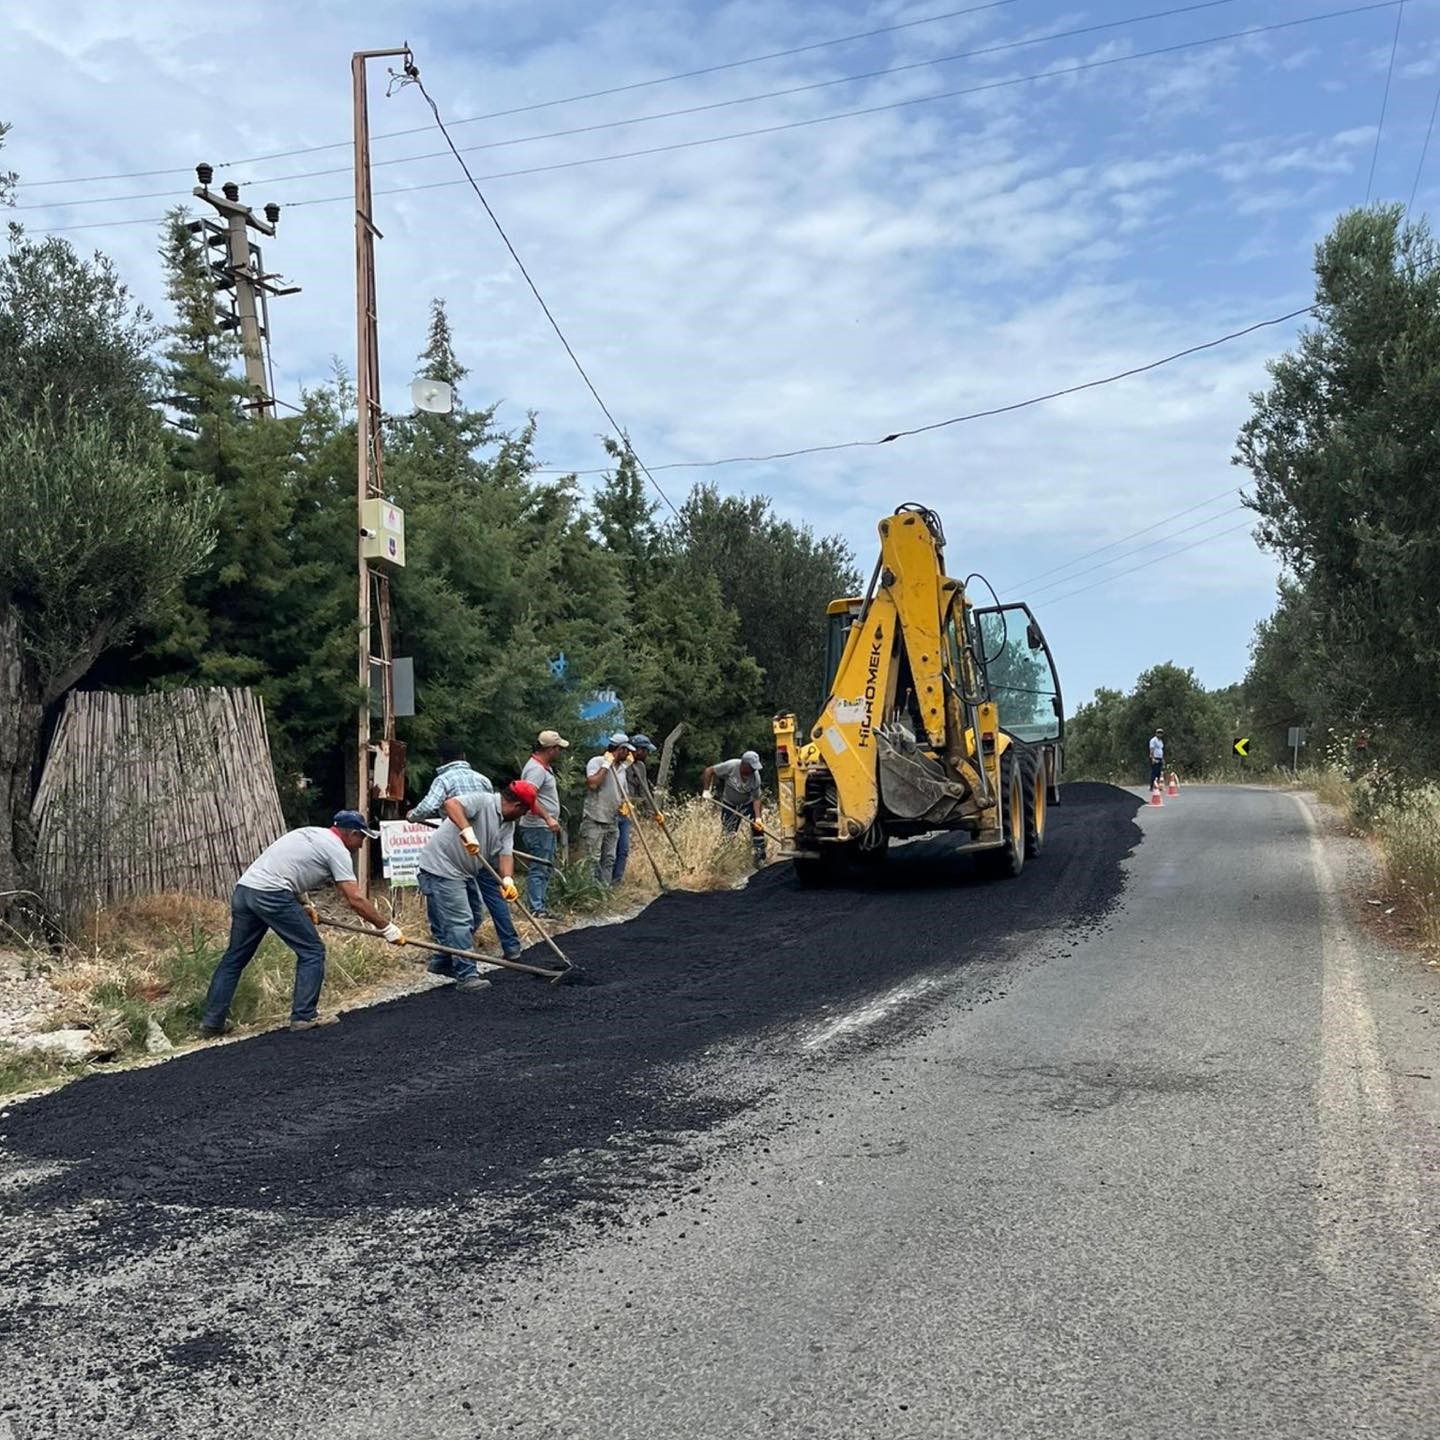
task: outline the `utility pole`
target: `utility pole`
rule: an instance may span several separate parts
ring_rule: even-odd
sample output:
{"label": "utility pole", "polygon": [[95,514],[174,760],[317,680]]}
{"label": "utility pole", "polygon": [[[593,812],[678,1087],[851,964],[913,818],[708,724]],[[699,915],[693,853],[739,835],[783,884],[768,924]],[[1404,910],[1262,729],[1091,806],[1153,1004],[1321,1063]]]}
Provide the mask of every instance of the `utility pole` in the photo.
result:
{"label": "utility pole", "polygon": [[203,219],[189,224],[190,233],[203,236],[207,254],[214,247],[222,257],[209,263],[216,291],[234,291],[228,308],[220,311],[220,329],[239,331],[247,384],[252,396],[246,405],[257,418],[274,418],[275,408],[269,350],[268,297],[299,293],[300,287],[279,284],[281,276],[264,272],[262,251],[250,240],[249,229],[273,238],[280,215],[279,204],[266,204],[264,221],[240,201],[239,186],[226,181],[219,196],[210,190],[214,167],[204,163],[195,167],[199,183],[191,193],[217,210],[225,224]]}
{"label": "utility pole", "polygon": [[[403,795],[403,759],[396,745],[388,573],[370,560],[403,565],[403,515],[385,500],[383,481],[383,446],[374,241],[383,237],[373,222],[368,123],[367,62],[374,59],[401,57],[407,73],[413,64],[408,45],[399,48],[352,53],[355,221],[356,238],[358,603],[359,623],[358,680],[362,697],[357,717],[356,808],[368,817],[372,791],[371,756],[383,762],[383,777],[377,764],[373,789],[381,796]],[[379,668],[382,690],[382,739],[379,748],[372,746],[371,725],[372,671]],[[369,852],[361,849],[357,873],[361,890],[369,892]],[[379,654],[375,652],[373,615],[379,615]]]}

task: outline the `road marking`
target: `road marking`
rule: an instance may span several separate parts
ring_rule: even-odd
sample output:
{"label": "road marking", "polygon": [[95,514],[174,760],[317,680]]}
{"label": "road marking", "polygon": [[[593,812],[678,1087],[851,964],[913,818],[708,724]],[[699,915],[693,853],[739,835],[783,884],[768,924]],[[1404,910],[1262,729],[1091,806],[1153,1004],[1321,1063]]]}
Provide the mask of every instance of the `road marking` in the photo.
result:
{"label": "road marking", "polygon": [[840,1017],[813,1034],[803,1042],[802,1048],[806,1050],[819,1049],[841,1038],[850,1036],[879,1022],[900,1007],[933,989],[937,982],[932,979],[925,979],[892,990],[861,1007]]}
{"label": "road marking", "polygon": [[1440,1295],[1434,1263],[1419,1247],[1410,1219],[1426,1210],[1424,1187],[1395,1128],[1394,1108],[1359,954],[1344,910],[1340,885],[1333,872],[1315,818],[1300,796],[1292,796],[1306,822],[1320,906],[1322,966],[1320,1058],[1316,1089],[1320,1171],[1317,1204],[1317,1259],[1333,1279],[1352,1281],[1378,1246],[1398,1253],[1410,1288],[1433,1318],[1440,1315]]}

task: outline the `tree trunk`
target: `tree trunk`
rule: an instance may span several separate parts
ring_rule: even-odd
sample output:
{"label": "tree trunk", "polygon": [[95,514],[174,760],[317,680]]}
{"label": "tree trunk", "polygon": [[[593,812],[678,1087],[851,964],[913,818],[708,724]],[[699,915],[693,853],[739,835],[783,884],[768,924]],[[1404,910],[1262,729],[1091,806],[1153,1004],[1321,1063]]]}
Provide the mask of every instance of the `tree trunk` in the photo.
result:
{"label": "tree trunk", "polygon": [[43,715],[39,678],[23,647],[18,617],[12,607],[0,610],[0,918],[26,907],[34,914],[37,908],[33,896],[21,893],[35,889],[34,862],[35,840],[30,811],[40,774]]}

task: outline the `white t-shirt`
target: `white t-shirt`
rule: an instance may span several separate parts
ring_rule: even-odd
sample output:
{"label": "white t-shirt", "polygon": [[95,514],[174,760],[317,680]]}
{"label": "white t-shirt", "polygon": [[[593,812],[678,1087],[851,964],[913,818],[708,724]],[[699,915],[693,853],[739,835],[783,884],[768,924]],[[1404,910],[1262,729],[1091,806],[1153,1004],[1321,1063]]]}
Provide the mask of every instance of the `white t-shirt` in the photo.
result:
{"label": "white t-shirt", "polygon": [[1157,736],[1153,736],[1149,742],[1149,753],[1151,761],[1158,761],[1163,760],[1164,754],[1164,745],[1162,740]]}
{"label": "white t-shirt", "polygon": [[327,884],[356,880],[352,856],[337,833],[330,827],[308,826],[292,831],[273,842],[242,875],[238,883],[250,889],[274,891],[287,890],[299,896]]}

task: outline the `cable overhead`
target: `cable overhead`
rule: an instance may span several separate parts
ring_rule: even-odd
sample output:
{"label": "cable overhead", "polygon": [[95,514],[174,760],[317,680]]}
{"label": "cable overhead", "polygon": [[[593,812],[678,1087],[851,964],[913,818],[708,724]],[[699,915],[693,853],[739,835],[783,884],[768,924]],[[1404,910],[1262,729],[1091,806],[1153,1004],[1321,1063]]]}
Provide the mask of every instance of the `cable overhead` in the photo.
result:
{"label": "cable overhead", "polygon": [[1054,605],[1090,590],[1163,562],[1175,556],[1214,542],[1219,539],[1250,527],[1251,522],[1247,520],[1226,530],[1190,543],[1144,563],[1105,577],[1058,596],[1052,597],[1048,604]]}
{"label": "cable overhead", "polygon": [[[615,95],[744,67],[938,23],[1016,4],[1023,0],[990,0],[984,3],[750,57],[592,91],[457,119],[449,123],[454,127]],[[88,184],[106,180],[145,178],[167,175],[190,175],[191,166],[90,176],[21,182],[15,188],[37,188],[68,184]],[[353,142],[349,139],[276,152],[269,152],[216,163],[217,169],[350,148]],[[430,125],[381,132],[371,137],[375,141],[429,132]]]}
{"label": "cable overhead", "polygon": [[[638,149],[495,172],[473,178],[477,181],[516,178],[689,150],[742,139],[762,137],[850,119],[859,118],[1090,72],[1237,40],[1394,7],[1403,0],[1373,0],[1369,3],[1288,21],[1279,22],[1018,76],[948,91],[792,121]],[[421,193],[466,184],[465,180],[447,180],[375,190],[376,197]],[[348,202],[353,198],[350,192],[289,202],[289,208]],[[67,226],[47,227],[46,234],[96,226]],[[158,219],[106,223],[158,223]],[[29,208],[60,208],[59,203]],[[454,148],[452,152],[458,156],[465,152]],[[269,183],[282,183],[282,176]]]}
{"label": "cable overhead", "polygon": [[1057,573],[1092,557],[1125,544],[1129,541],[1162,528],[1174,521],[1225,498],[1242,493],[1238,487],[1228,487],[1221,492],[1107,544],[1095,548],[1069,561],[1026,578],[1009,587],[1013,591],[1024,589],[1036,581]]}
{"label": "cable overhead", "polygon": [[[606,131],[726,109],[970,59],[984,57],[1233,4],[1238,0],[1198,0],[1194,3],[1034,37],[1030,37],[773,90],[642,115],[485,142],[460,148],[466,154]],[[240,183],[273,185],[350,173],[347,165],[280,176],[264,176],[245,179]],[[68,204],[76,206],[165,197],[170,191],[82,199]],[[417,163],[446,156],[447,151],[434,151],[376,161],[372,168]],[[21,210],[52,207],[52,202],[38,202],[14,207]]]}
{"label": "cable overhead", "polygon": [[1414,204],[1424,168],[1438,112],[1440,112],[1440,86],[1437,86],[1436,94],[1430,116],[1406,207],[1407,217]]}
{"label": "cable overhead", "polygon": [[1391,85],[1395,64],[1402,21],[1407,0],[1398,0],[1398,4],[1391,51],[1385,79],[1380,116],[1369,171],[1365,201],[1366,205],[1370,203],[1383,133]]}
{"label": "cable overhead", "polygon": [[1023,598],[1028,600],[1047,591],[1061,588],[1086,575],[1131,558],[1157,546],[1169,543],[1182,536],[1224,519],[1245,509],[1244,505],[1236,505],[1152,540],[1120,554],[1081,569],[1033,590],[1026,590]]}
{"label": "cable overhead", "polygon": [[407,64],[405,79],[415,85],[431,110],[436,124],[473,190],[576,370],[598,406],[631,457],[677,520],[683,522],[681,514],[635,450],[625,429],[615,417],[583,365],[469,168],[450,136],[436,104],[413,65]]}
{"label": "cable overhead", "polygon": [[[1014,412],[1142,374],[1313,312],[1313,304],[1268,319],[1262,320],[1212,340],[1191,346],[1156,360],[1106,376],[1010,403],[891,433],[881,438],[819,444],[789,450],[700,461],[670,462],[653,467],[657,471],[712,468],[736,464],[757,464],[814,454],[883,446],[899,439],[981,419]],[[608,467],[585,469],[554,466],[540,468],[540,473],[587,475],[609,473]]]}

